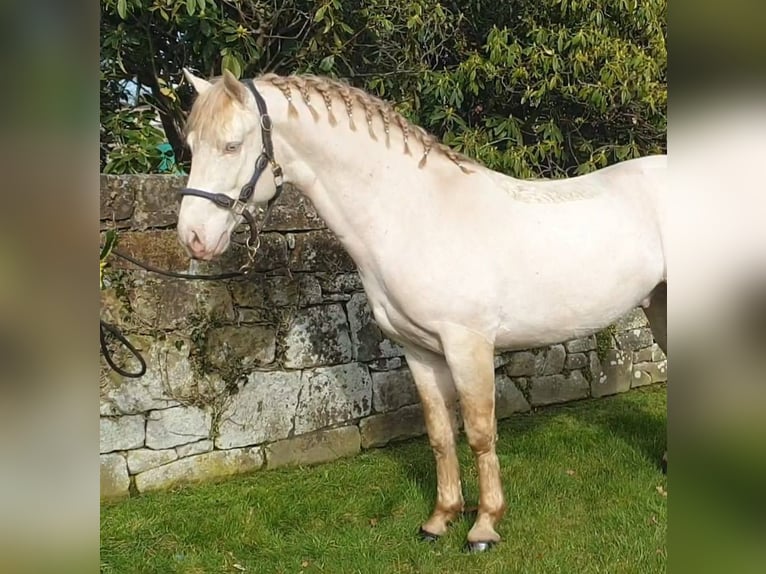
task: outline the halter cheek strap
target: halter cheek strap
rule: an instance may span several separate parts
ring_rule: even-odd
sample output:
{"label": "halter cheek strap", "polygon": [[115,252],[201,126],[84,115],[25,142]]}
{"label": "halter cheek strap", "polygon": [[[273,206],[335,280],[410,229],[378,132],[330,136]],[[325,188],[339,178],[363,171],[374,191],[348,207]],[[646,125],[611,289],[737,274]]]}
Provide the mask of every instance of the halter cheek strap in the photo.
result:
{"label": "halter cheek strap", "polygon": [[241,188],[238,198],[234,199],[223,193],[214,193],[192,188],[184,188],[177,192],[179,196],[194,196],[210,200],[218,207],[229,210],[237,215],[242,216],[249,227],[250,235],[247,241],[248,255],[249,260],[240,271],[247,272],[251,267],[260,242],[258,229],[253,216],[248,207],[258,181],[266,169],[271,166],[276,189],[275,193],[267,204],[266,217],[281,194],[283,189],[283,174],[281,166],[274,160],[273,143],[271,135],[273,124],[268,112],[266,103],[250,78],[243,82],[254,96],[260,116],[262,151],[256,160],[252,176],[248,182]]}

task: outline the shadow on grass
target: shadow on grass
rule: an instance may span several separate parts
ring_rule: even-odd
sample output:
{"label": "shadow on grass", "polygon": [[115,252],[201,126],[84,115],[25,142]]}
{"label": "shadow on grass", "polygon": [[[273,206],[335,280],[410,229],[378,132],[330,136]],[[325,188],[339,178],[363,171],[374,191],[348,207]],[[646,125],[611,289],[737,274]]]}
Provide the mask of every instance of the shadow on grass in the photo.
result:
{"label": "shadow on grass", "polygon": [[[596,429],[602,440],[608,440],[610,435],[616,437],[631,449],[639,453],[656,471],[661,471],[661,460],[666,447],[666,432],[667,422],[665,412],[659,412],[646,401],[636,401],[635,394],[658,394],[664,392],[664,386],[632,391],[632,395],[618,395],[547,407],[533,412],[516,414],[498,422],[498,454],[502,456],[508,445],[507,441],[538,433],[561,417],[572,417],[579,427]],[[426,436],[398,443],[398,448],[384,448],[385,455],[396,462],[402,470],[402,474],[417,484],[424,496],[434,501],[436,494],[436,475],[433,454]],[[458,452],[462,475],[474,464],[473,457],[465,444],[465,434],[461,428]]]}
{"label": "shadow on grass", "polygon": [[[666,448],[667,436],[667,416],[665,411],[661,412],[654,411],[645,405],[639,405],[622,395],[618,395],[604,399],[596,399],[603,402],[603,407],[589,417],[587,413],[581,413],[583,419],[599,426],[605,431],[618,437],[629,446],[642,453],[645,459],[658,471],[662,470],[662,458]],[[633,392],[658,393],[665,391],[663,387]]]}

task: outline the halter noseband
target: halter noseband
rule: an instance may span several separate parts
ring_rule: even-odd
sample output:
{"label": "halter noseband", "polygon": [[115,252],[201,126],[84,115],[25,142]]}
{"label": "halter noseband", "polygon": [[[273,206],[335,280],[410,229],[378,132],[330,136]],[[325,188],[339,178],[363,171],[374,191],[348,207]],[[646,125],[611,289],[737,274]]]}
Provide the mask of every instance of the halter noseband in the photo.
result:
{"label": "halter noseband", "polygon": [[243,81],[254,96],[260,116],[262,143],[262,151],[256,160],[253,174],[249,181],[241,188],[239,196],[236,200],[222,193],[213,193],[192,188],[184,188],[177,192],[177,196],[195,196],[210,200],[217,206],[231,211],[238,215],[243,217],[249,228],[250,235],[247,241],[248,256],[249,261],[239,270],[244,273],[248,272],[252,265],[260,242],[258,229],[253,216],[247,207],[254,192],[257,182],[268,166],[271,165],[276,189],[275,194],[268,202],[266,211],[267,215],[282,192],[283,184],[283,175],[281,166],[274,160],[273,143],[271,136],[272,122],[268,112],[266,102],[256,88],[251,78]]}

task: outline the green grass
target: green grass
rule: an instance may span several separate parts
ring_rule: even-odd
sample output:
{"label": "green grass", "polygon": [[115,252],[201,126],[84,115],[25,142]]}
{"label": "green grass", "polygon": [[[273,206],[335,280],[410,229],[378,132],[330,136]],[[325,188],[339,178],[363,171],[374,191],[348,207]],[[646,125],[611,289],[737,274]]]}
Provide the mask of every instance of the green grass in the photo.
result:
{"label": "green grass", "polygon": [[[364,453],[356,457],[309,468],[262,472],[216,484],[199,485],[103,505],[101,513],[101,560],[103,573],[209,574],[234,572],[423,573],[650,573],[665,572],[667,499],[656,488],[667,484],[657,464],[665,447],[665,387],[655,387],[614,397],[570,404],[500,422],[498,446],[508,510],[498,530],[504,541],[485,555],[468,555],[461,552],[471,519],[458,520],[447,535],[432,546],[416,540],[417,527],[429,514],[435,494],[435,478],[431,451],[424,438]],[[469,449],[461,440],[460,454],[466,505],[477,503],[477,480]]]}

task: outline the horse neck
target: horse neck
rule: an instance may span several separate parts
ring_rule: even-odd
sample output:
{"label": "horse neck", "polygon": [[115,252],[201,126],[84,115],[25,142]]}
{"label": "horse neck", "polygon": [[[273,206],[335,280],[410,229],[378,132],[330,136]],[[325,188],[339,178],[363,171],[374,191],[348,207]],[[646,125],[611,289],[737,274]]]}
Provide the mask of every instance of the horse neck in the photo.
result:
{"label": "horse neck", "polygon": [[354,129],[350,128],[350,120],[341,102],[334,102],[333,114],[337,121],[334,125],[329,121],[328,112],[321,98],[315,95],[312,99],[314,114],[297,96],[292,100],[298,117],[288,117],[288,103],[283,94],[272,85],[259,86],[267,102],[274,123],[273,134],[276,160],[283,165],[285,179],[311,200],[312,204],[331,230],[335,233],[358,264],[375,248],[377,234],[405,211],[412,211],[414,198],[421,202],[439,185],[440,173],[449,172],[449,177],[462,174],[457,166],[435,152],[430,153],[426,166],[417,166],[423,151],[423,146],[410,136],[408,143],[410,154],[405,154],[404,138],[398,127],[391,127],[387,139],[382,119],[374,116],[369,127],[363,110],[355,109],[353,113]]}

